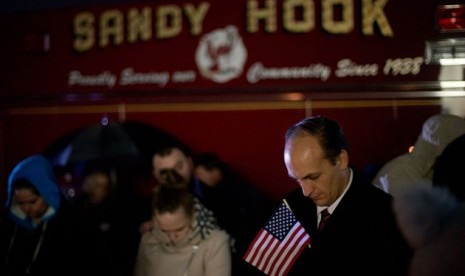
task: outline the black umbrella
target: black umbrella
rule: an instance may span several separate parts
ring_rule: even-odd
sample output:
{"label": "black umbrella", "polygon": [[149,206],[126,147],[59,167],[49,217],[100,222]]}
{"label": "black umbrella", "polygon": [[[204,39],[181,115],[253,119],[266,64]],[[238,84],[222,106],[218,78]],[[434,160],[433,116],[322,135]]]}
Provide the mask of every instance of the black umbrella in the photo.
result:
{"label": "black umbrella", "polygon": [[116,162],[123,159],[132,160],[138,158],[150,158],[156,148],[168,143],[179,142],[173,136],[150,125],[135,121],[127,121],[119,123],[115,122],[102,120],[103,123],[98,123],[70,133],[60,138],[45,149],[44,153],[52,162],[55,166],[67,166],[75,163],[95,161]]}

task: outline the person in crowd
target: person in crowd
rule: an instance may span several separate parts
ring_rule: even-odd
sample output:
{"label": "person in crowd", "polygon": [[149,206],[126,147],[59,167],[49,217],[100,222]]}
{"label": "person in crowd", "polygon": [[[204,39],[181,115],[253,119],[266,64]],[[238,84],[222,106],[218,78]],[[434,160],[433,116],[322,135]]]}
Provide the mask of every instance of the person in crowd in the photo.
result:
{"label": "person in crowd", "polygon": [[[171,182],[164,182],[162,178],[163,172],[173,170],[182,177],[185,181],[181,183],[195,196],[195,207],[199,214],[197,217],[199,223],[206,224],[213,228],[218,228],[217,218],[215,216],[212,211],[205,207],[199,198],[199,194],[195,192],[194,186],[196,186],[198,181],[194,175],[194,171],[193,160],[191,156],[190,151],[186,146],[180,143],[170,143],[159,148],[153,153],[152,160],[152,166],[154,178],[159,186],[164,183],[170,185]],[[152,220],[144,221],[140,228],[141,232],[150,231],[153,226]]]}
{"label": "person in crowd", "polygon": [[450,143],[448,145],[437,159],[435,165],[432,182],[433,186],[441,186],[446,188],[460,200],[460,201],[465,202],[465,181],[462,169],[465,169],[464,161],[465,153],[465,134],[464,134],[454,140]]}
{"label": "person in crowd", "polygon": [[85,205],[99,205],[112,200],[114,191],[115,188],[113,184],[110,176],[110,172],[104,169],[97,169],[87,174],[84,179],[82,188],[84,197],[81,199],[85,201]]}
{"label": "person in crowd", "polygon": [[[350,167],[349,150],[348,143],[342,129],[335,121],[323,116],[315,116],[306,118],[289,127],[285,136],[284,161],[288,174],[300,187],[285,196],[285,201],[297,220],[311,238],[310,245],[304,248],[289,271],[290,275],[405,275],[411,255],[411,250],[397,227],[392,207],[392,197],[369,183],[361,174]],[[326,213],[324,228],[321,221],[322,213]]]}
{"label": "person in crowd", "polygon": [[215,154],[211,153],[203,153],[196,156],[194,164],[195,174],[199,179],[205,186],[214,188],[220,186],[222,181],[224,181],[229,171],[226,164],[219,159]]}
{"label": "person in crowd", "polygon": [[136,253],[139,236],[136,237],[136,230],[133,235],[128,221],[129,215],[116,203],[115,192],[115,186],[111,176],[111,170],[104,168],[93,168],[85,175],[82,187],[82,193],[78,195],[73,204],[81,246],[83,252],[79,253],[82,257],[92,269],[85,274],[88,275],[110,275],[114,276],[121,275],[127,275],[131,273],[134,263],[130,262],[131,242],[134,243],[133,255]]}
{"label": "person in crowd", "polygon": [[204,197],[200,187],[199,179],[194,176],[194,162],[192,157],[193,155],[190,149],[182,143],[173,143],[171,144],[167,144],[162,146],[155,151],[152,158],[152,163],[153,173],[158,182],[160,179],[161,172],[166,169],[173,169],[187,181],[188,188],[193,194],[196,197],[202,201]]}
{"label": "person in crowd", "polygon": [[35,275],[40,276],[83,275],[79,273],[82,266],[78,265],[78,257],[75,253],[78,244],[74,242],[76,235],[72,218],[66,205],[57,183],[52,166],[48,160],[42,155],[32,155],[18,163],[9,175],[7,186],[6,215],[0,222],[0,275],[11,276]]}
{"label": "person in crowd", "polygon": [[[199,180],[194,176],[194,167],[191,150],[181,143],[174,143],[172,144],[164,145],[154,152],[152,162],[153,174],[158,183],[163,183],[163,179],[161,177],[163,171],[170,170],[175,170],[185,181],[181,184],[185,184],[187,188],[194,196],[196,198],[195,207],[199,213],[197,217],[200,221],[200,223],[204,223],[209,225],[212,227],[219,227],[217,218],[211,210],[205,207],[203,200],[205,196],[201,193]],[[150,229],[150,224],[145,223],[145,229]]]}
{"label": "person in crowd", "polygon": [[398,196],[394,202],[393,207],[399,227],[414,251],[409,270],[409,276],[463,275],[465,275],[465,264],[463,261],[465,257],[465,204],[461,201],[445,186],[418,185],[411,187]]}
{"label": "person in crowd", "polygon": [[459,136],[465,133],[465,120],[459,116],[448,114],[437,114],[427,119],[423,124],[422,131],[417,140],[414,146],[413,151],[396,157],[385,164],[378,172],[372,182],[374,185],[391,194],[395,197],[408,187],[414,186],[420,183],[431,183],[432,178],[434,171],[434,166],[436,159],[450,142]]}
{"label": "person in crowd", "polygon": [[160,184],[155,189],[153,197],[153,226],[151,230],[144,233],[141,239],[133,276],[197,275],[225,276],[231,275],[231,249],[228,235],[225,231],[217,229],[211,229],[200,223],[196,218],[199,214],[195,207],[195,198],[187,188],[186,180],[174,170],[164,170],[159,173]]}

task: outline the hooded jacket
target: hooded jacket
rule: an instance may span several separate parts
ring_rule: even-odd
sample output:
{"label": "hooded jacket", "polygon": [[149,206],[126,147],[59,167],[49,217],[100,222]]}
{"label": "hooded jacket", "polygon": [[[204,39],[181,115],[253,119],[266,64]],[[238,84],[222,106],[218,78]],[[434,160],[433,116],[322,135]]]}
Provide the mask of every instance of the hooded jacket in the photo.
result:
{"label": "hooded jacket", "polygon": [[465,120],[458,116],[447,114],[439,114],[431,117],[424,122],[421,132],[416,141],[412,152],[398,156],[388,162],[382,167],[373,180],[373,184],[378,187],[396,197],[400,194],[407,188],[418,185],[420,183],[431,183],[433,175],[433,170],[436,159],[450,142],[465,133]]}
{"label": "hooded jacket", "polygon": [[[60,191],[55,180],[52,166],[46,158],[40,155],[33,155],[20,162],[13,170],[8,178],[6,209],[5,215],[0,221],[0,275],[5,276],[43,276],[76,275],[83,266],[72,266],[76,258],[75,254],[76,248],[74,241],[72,218],[65,212]],[[17,179],[26,179],[31,182],[48,205],[48,209],[37,224],[33,223],[19,207],[15,200],[12,185]]]}
{"label": "hooded jacket", "polygon": [[46,158],[40,155],[33,155],[20,162],[19,164],[15,166],[8,179],[7,190],[7,199],[6,204],[7,212],[11,219],[17,224],[30,230],[32,230],[38,226],[33,224],[32,222],[20,208],[14,200],[12,186],[15,181],[19,179],[26,179],[33,184],[41,196],[49,206],[48,210],[41,219],[41,223],[50,220],[56,215],[57,211],[60,207],[61,201],[61,196],[51,164]]}

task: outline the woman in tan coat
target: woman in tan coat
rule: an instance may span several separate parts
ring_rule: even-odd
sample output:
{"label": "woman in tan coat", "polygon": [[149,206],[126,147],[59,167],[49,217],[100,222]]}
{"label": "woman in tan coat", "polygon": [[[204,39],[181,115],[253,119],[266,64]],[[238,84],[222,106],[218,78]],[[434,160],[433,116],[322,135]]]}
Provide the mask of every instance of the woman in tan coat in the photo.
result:
{"label": "woman in tan coat", "polygon": [[153,229],[143,234],[139,247],[134,276],[231,276],[231,251],[229,237],[226,232],[218,229],[209,229],[196,218],[199,214],[195,205],[195,199],[189,191],[182,185],[176,184],[183,179],[171,171],[167,171],[164,179],[166,183],[159,185],[155,191],[153,199]]}

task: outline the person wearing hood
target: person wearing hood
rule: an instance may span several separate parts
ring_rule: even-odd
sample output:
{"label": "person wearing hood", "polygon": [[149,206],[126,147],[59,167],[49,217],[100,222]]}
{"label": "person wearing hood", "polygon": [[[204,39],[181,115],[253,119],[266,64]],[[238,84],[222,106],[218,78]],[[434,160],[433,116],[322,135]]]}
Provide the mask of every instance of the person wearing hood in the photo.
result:
{"label": "person wearing hood", "polygon": [[437,114],[427,119],[423,124],[422,131],[416,141],[412,152],[398,156],[386,163],[378,172],[372,181],[372,184],[396,197],[400,194],[407,188],[418,185],[421,183],[431,183],[434,171],[434,166],[437,158],[449,143],[461,135],[465,133],[465,120],[459,116],[448,114]]}
{"label": "person wearing hood", "polygon": [[152,205],[153,215],[153,228],[143,233],[140,243],[133,276],[154,276],[177,275],[204,276],[231,276],[231,256],[230,237],[225,231],[217,228],[210,228],[198,221],[199,210],[195,208],[196,199],[188,189],[183,178],[173,170],[165,170],[160,174],[161,184],[155,188]]}
{"label": "person wearing hood", "polygon": [[15,166],[8,178],[6,208],[5,217],[0,221],[0,274],[4,276],[43,275],[51,276],[60,275],[72,275],[76,270],[72,265],[73,257],[72,253],[74,249],[72,245],[72,224],[64,213],[63,200],[51,165],[47,159],[41,155],[34,155],[25,159]]}

